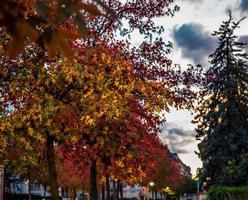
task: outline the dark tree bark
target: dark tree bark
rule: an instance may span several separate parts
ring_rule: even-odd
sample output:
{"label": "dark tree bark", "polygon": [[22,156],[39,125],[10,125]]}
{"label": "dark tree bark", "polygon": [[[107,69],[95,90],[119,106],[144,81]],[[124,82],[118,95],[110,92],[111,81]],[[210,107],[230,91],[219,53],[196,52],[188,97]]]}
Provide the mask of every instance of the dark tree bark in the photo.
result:
{"label": "dark tree bark", "polygon": [[76,188],[73,188],[73,200],[76,200]]}
{"label": "dark tree bark", "polygon": [[69,198],[69,190],[70,189],[66,188],[66,197]]}
{"label": "dark tree bark", "polygon": [[115,180],[113,180],[113,200],[117,200],[117,181]]}
{"label": "dark tree bark", "polygon": [[94,160],[93,162],[92,160],[90,171],[90,200],[98,200],[98,195],[97,180],[97,173],[96,164],[96,160]]}
{"label": "dark tree bark", "polygon": [[105,189],[103,185],[102,190],[102,200],[105,200]]}
{"label": "dark tree bark", "polygon": [[32,200],[32,196],[31,191],[32,184],[31,180],[28,180],[28,200]]}
{"label": "dark tree bark", "polygon": [[106,177],[106,200],[110,200],[110,182],[108,174]]}
{"label": "dark tree bark", "polygon": [[117,199],[119,200],[120,198],[120,181],[118,179],[117,184]]}
{"label": "dark tree bark", "polygon": [[123,184],[124,183],[120,182],[120,199],[123,200]]}
{"label": "dark tree bark", "polygon": [[56,166],[55,161],[55,157],[54,142],[53,138],[47,133],[47,143],[46,141],[47,147],[47,159],[48,165],[49,181],[50,191],[53,200],[60,200],[59,195],[58,185],[57,176]]}

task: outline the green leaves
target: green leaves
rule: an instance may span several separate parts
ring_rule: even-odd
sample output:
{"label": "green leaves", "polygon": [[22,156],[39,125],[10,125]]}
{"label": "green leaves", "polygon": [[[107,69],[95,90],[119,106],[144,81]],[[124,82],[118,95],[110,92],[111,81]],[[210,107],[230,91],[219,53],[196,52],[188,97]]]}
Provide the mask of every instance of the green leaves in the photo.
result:
{"label": "green leaves", "polygon": [[[228,20],[222,24],[218,32],[214,32],[216,36],[219,36],[220,42],[214,53],[210,57],[212,65],[206,73],[206,81],[203,86],[202,96],[197,109],[196,108],[197,115],[194,122],[198,123],[197,132],[197,137],[202,140],[199,146],[200,153],[199,154],[203,162],[203,169],[204,173],[202,178],[211,177],[211,184],[238,185],[243,184],[238,180],[241,179],[238,173],[231,173],[227,172],[227,165],[234,160],[237,166],[241,165],[241,155],[248,152],[248,142],[247,140],[248,126],[247,122],[248,118],[248,112],[243,112],[244,110],[248,110],[248,95],[246,91],[248,87],[247,76],[248,78],[247,64],[248,60],[246,54],[243,50],[245,44],[238,44],[236,41],[237,37],[233,34],[241,21],[235,22],[234,21],[231,15],[230,15]],[[242,177],[248,178],[248,174],[246,174]]]}
{"label": "green leaves", "polygon": [[246,200],[248,197],[248,188],[247,186],[239,187],[224,187],[218,186],[220,187],[211,187],[207,194],[208,198],[208,200]]}

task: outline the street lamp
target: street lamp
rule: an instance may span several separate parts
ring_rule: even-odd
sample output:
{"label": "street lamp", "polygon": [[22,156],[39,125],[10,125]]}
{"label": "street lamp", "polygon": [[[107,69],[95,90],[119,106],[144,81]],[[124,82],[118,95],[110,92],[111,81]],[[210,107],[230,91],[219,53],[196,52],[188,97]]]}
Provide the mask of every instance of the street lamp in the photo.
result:
{"label": "street lamp", "polygon": [[154,182],[150,182],[149,184],[151,187],[154,186]]}
{"label": "street lamp", "polygon": [[195,178],[197,189],[197,194],[201,193],[200,192],[200,182],[199,177],[197,177]]}
{"label": "street lamp", "polygon": [[151,188],[152,194],[152,200],[154,200],[154,193],[153,186],[155,185],[154,182],[150,182],[149,184]]}

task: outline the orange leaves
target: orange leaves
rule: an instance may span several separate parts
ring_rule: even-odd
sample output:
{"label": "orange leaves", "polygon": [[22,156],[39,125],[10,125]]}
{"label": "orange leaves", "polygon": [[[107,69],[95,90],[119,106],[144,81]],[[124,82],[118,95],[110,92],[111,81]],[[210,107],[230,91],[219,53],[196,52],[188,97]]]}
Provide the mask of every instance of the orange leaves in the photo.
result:
{"label": "orange leaves", "polygon": [[[39,49],[32,47],[26,50],[20,59],[22,68],[11,75],[11,81],[9,85],[5,85],[5,92],[13,94],[13,105],[15,105],[15,111],[10,113],[9,124],[6,130],[22,148],[29,152],[30,157],[35,157],[36,150],[34,147],[41,143],[45,143],[48,134],[61,144],[68,141],[74,145],[87,141],[87,150],[91,159],[103,160],[99,156],[105,156],[109,158],[108,172],[119,178],[124,178],[133,183],[140,181],[146,176],[144,163],[148,162],[146,144],[142,142],[143,148],[137,148],[139,142],[145,135],[156,133],[157,129],[156,107],[163,108],[167,99],[162,100],[164,89],[163,85],[144,78],[135,77],[133,66],[129,60],[124,59],[118,49],[111,49],[100,45],[93,48],[83,46],[82,49],[76,49],[77,60],[68,60],[64,58],[47,59],[47,53],[41,54]],[[52,37],[49,55],[55,55],[63,39],[68,40],[75,35],[69,33],[64,29],[57,29],[59,32],[57,38]],[[6,126],[0,123],[0,127]]]}
{"label": "orange leaves", "polygon": [[[64,1],[55,0],[51,1],[40,1],[34,0],[26,1],[22,1],[0,1],[0,20],[1,18],[0,27],[6,32],[11,35],[12,39],[9,48],[9,52],[10,58],[15,58],[23,49],[27,44],[27,37],[32,41],[28,42],[34,42],[47,51],[50,56],[54,56],[57,51],[67,57],[71,59],[74,55],[71,48],[68,44],[68,40],[74,40],[75,38],[85,38],[88,33],[86,20],[84,16],[88,15],[96,17],[101,15],[97,5],[90,3],[83,3],[79,1],[70,0]],[[66,23],[72,24],[66,27]],[[62,26],[66,30],[61,31]],[[82,11],[85,11],[83,16]]]}
{"label": "orange leaves", "polygon": [[82,3],[82,6],[81,6],[83,10],[84,10],[90,14],[90,15],[95,16],[100,16],[101,14],[101,13],[97,7],[96,5],[89,3],[85,4],[87,3]]}
{"label": "orange leaves", "polygon": [[77,34],[63,28],[58,28],[58,29],[51,32],[51,40],[46,43],[48,55],[51,58],[56,55],[60,51],[62,52],[64,56],[70,59],[74,58],[73,57],[73,53],[69,45],[69,41],[78,38],[78,36]]}
{"label": "orange leaves", "polygon": [[8,49],[10,58],[15,58],[23,48],[27,39],[28,38],[29,38],[33,41],[37,41],[37,40],[39,36],[39,32],[35,29],[32,28],[27,22],[23,21],[19,21],[15,23],[14,28],[16,32],[17,33],[13,36],[11,41],[10,41]]}

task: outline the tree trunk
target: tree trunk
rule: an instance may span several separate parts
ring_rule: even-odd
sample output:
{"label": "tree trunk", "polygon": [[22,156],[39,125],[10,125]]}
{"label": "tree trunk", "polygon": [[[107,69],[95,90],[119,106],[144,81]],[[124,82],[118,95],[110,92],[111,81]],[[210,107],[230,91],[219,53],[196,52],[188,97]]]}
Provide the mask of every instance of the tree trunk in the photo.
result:
{"label": "tree trunk", "polygon": [[32,196],[31,191],[32,184],[31,180],[28,180],[28,200],[32,200]]}
{"label": "tree trunk", "polygon": [[120,184],[119,180],[115,183],[117,183],[117,188],[116,193],[117,195],[116,194],[117,200],[119,200],[120,196]]}
{"label": "tree trunk", "polygon": [[4,165],[0,165],[0,200],[3,200],[4,198]]}
{"label": "tree trunk", "polygon": [[69,197],[69,190],[70,189],[66,188],[66,194],[67,200]]}
{"label": "tree trunk", "polygon": [[106,179],[106,200],[110,200],[110,184],[109,177],[107,174]]}
{"label": "tree trunk", "polygon": [[85,195],[83,187],[82,190],[82,200],[85,200]]}
{"label": "tree trunk", "polygon": [[44,183],[43,187],[44,191],[44,195],[43,193],[44,197],[46,197],[46,185]]}
{"label": "tree trunk", "polygon": [[120,182],[120,199],[123,200],[123,184],[124,183]]}
{"label": "tree trunk", "polygon": [[113,200],[117,200],[117,181],[115,180],[113,180],[113,195],[112,193],[113,197]]}
{"label": "tree trunk", "polygon": [[105,189],[103,185],[102,190],[102,200],[105,200]]}
{"label": "tree trunk", "polygon": [[122,199],[121,195],[122,197],[121,192],[122,187],[121,189],[122,185],[120,181],[121,180],[118,180],[117,183],[117,198],[118,200]]}
{"label": "tree trunk", "polygon": [[94,160],[93,162],[92,160],[90,171],[90,200],[98,200],[98,195],[97,180],[97,173],[96,164],[96,160]]}
{"label": "tree trunk", "polygon": [[155,187],[154,191],[155,189],[155,200],[157,200],[157,188]]}
{"label": "tree trunk", "polygon": [[47,134],[47,159],[48,165],[49,181],[50,191],[53,200],[59,200],[59,194],[57,178],[57,174],[55,161],[55,157],[54,142],[53,138]]}
{"label": "tree trunk", "polygon": [[76,188],[73,188],[73,200],[76,200]]}

